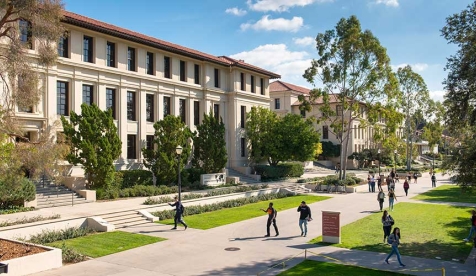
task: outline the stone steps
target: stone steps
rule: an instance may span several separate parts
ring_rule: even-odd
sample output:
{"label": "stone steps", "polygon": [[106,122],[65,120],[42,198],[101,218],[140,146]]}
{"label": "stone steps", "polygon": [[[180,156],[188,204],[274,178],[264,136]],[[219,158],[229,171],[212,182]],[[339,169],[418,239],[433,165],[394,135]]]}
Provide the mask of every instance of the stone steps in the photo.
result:
{"label": "stone steps", "polygon": [[118,229],[130,227],[143,224],[150,223],[150,222],[137,211],[130,210],[128,211],[117,212],[113,213],[100,215],[100,217],[109,223],[114,225],[116,229]]}

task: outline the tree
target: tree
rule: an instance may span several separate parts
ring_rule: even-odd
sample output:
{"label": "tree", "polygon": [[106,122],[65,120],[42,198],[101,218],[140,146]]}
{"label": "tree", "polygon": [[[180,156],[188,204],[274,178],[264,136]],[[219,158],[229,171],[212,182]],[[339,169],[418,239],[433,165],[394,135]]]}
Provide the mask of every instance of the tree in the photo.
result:
{"label": "tree", "polygon": [[246,133],[246,137],[249,142],[249,157],[253,163],[257,164],[265,160],[268,161],[269,153],[274,145],[272,130],[279,117],[275,113],[268,109],[263,107],[252,107],[250,112],[247,113],[247,118],[245,127]]}
{"label": "tree", "polygon": [[221,118],[219,119],[214,116],[213,111],[208,114],[204,114],[204,118],[201,124],[197,126],[197,130],[193,136],[193,146],[194,148],[192,162],[192,166],[201,169],[206,173],[216,173],[222,170],[225,166],[227,162],[227,156],[225,136],[225,126]]}
{"label": "tree", "polygon": [[[155,123],[154,126],[155,131],[154,138],[154,142],[155,148],[151,149],[141,149],[144,157],[144,166],[152,171],[153,175],[156,176],[158,181],[166,185],[170,185],[177,180],[177,169],[180,165],[180,171],[186,162],[187,163],[191,153],[190,139],[192,138],[192,133],[188,127],[182,121],[180,117],[169,115],[162,120]],[[179,161],[176,154],[176,146],[182,146],[183,150]]]}
{"label": "tree", "polygon": [[441,144],[443,131],[444,129],[443,120],[445,115],[445,109],[443,105],[439,102],[432,102],[430,112],[433,116],[428,120],[430,120],[423,128],[422,138],[428,141],[430,149],[435,146]]}
{"label": "tree", "polygon": [[[356,119],[362,127],[369,123],[376,123],[364,119],[364,113],[372,114],[372,110],[379,108],[391,115],[390,111],[395,111],[395,99],[398,94],[395,77],[391,70],[386,50],[369,30],[362,31],[359,21],[354,15],[347,19],[343,18],[338,22],[334,30],[329,30],[323,33],[319,33],[316,38],[316,46],[319,58],[312,61],[310,67],[306,69],[303,76],[307,81],[315,86],[319,81],[323,87],[311,90],[309,97],[300,96],[300,109],[310,111],[314,102],[321,101],[319,108],[323,115],[317,120],[328,125],[338,138],[341,145],[340,160],[341,165],[340,180],[345,179],[346,169],[346,159],[349,140]],[[331,103],[337,103],[340,107],[339,114],[331,107]],[[388,120],[393,120],[394,116],[387,116]],[[374,105],[375,102],[383,103],[379,106]]]}
{"label": "tree", "polygon": [[323,141],[322,143],[321,141],[322,147],[322,152],[321,156],[325,157],[323,158],[325,159],[331,157],[335,157],[339,156],[340,152],[340,145],[334,145],[332,142],[328,141]]}
{"label": "tree", "polygon": [[113,183],[115,170],[114,161],[119,158],[121,151],[122,143],[118,135],[118,130],[113,121],[112,110],[102,111],[94,104],[90,105],[82,103],[81,108],[81,114],[77,114],[72,110],[70,114],[70,123],[63,115],[61,119],[66,140],[71,146],[71,150],[65,159],[75,165],[80,164],[83,166],[88,182],[89,188],[110,187]]}

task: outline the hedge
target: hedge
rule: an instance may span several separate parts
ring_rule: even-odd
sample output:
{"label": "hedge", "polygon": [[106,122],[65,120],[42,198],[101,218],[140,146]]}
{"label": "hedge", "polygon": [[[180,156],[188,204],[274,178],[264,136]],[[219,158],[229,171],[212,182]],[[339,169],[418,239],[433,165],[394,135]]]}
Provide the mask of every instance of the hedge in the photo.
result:
{"label": "hedge", "polygon": [[274,180],[287,177],[299,177],[304,174],[304,168],[302,164],[296,163],[283,163],[276,166],[260,165],[256,165],[254,168],[257,174],[261,175],[261,180]]}

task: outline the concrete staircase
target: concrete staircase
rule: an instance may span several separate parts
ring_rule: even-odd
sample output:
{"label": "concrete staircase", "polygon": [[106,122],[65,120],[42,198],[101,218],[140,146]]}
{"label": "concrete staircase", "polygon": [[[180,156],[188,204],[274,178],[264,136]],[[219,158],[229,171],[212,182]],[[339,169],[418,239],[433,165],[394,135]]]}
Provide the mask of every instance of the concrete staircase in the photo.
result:
{"label": "concrete staircase", "polygon": [[248,176],[247,175],[230,168],[227,168],[228,172],[228,175],[226,176],[233,177],[239,177],[240,179],[240,181],[238,182],[245,184],[257,184],[262,183]]}
{"label": "concrete staircase", "polygon": [[60,185],[56,185],[50,180],[45,180],[43,185],[43,181],[39,181],[35,183],[36,189],[37,208],[47,208],[80,204],[88,203],[94,201],[88,201],[82,197],[78,194],[64,186]]}
{"label": "concrete staircase", "polygon": [[283,189],[285,189],[295,194],[302,194],[309,193],[313,190],[307,188],[302,184],[294,183],[290,183],[288,184],[284,184],[281,186],[279,186]]}
{"label": "concrete staircase", "polygon": [[126,228],[144,224],[151,223],[137,211],[131,210],[127,210],[129,211],[123,211],[105,214],[99,215],[97,215],[109,223],[114,225],[116,230],[117,229]]}

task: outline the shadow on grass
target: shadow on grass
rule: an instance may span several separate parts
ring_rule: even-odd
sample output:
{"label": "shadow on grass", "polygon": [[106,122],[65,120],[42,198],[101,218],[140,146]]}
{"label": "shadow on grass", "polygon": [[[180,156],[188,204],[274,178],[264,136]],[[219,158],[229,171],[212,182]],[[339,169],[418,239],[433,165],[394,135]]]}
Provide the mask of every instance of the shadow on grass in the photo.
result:
{"label": "shadow on grass", "polygon": [[472,193],[467,191],[462,190],[461,187],[453,185],[444,185],[446,186],[441,186],[413,198],[415,199],[430,202],[440,201],[438,202],[450,202],[467,203],[476,204],[476,193]]}

